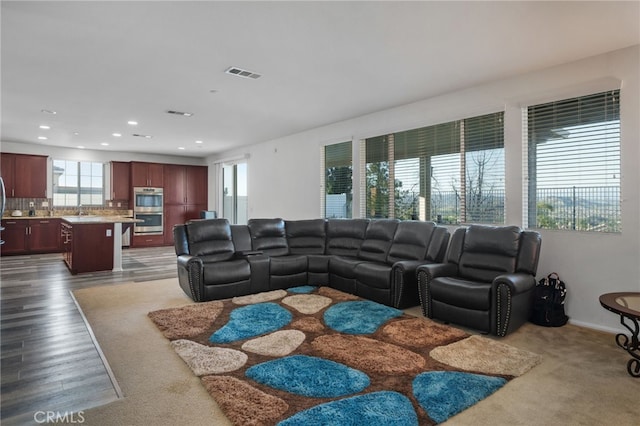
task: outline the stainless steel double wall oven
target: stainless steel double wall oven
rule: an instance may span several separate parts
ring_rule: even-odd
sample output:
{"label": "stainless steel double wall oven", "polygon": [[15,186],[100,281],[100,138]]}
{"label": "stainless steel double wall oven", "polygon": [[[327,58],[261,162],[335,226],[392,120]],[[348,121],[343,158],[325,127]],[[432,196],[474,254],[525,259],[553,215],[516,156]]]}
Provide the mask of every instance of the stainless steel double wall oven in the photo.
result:
{"label": "stainless steel double wall oven", "polygon": [[134,218],[144,220],[144,222],[134,224],[134,235],[159,235],[163,234],[163,188],[145,187],[134,187]]}

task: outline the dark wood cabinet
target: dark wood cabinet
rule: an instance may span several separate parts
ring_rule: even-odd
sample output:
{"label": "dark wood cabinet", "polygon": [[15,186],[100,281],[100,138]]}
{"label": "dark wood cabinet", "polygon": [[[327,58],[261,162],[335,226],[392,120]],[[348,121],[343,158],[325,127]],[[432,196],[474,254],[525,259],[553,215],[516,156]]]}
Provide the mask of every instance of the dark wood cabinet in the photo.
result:
{"label": "dark wood cabinet", "polygon": [[186,172],[186,167],[181,165],[166,164],[164,167],[164,176],[165,180],[164,191],[164,204],[167,205],[185,204],[186,200],[186,187],[187,183]]}
{"label": "dark wood cabinet", "polygon": [[132,186],[131,184],[130,173],[131,165],[127,162],[111,162],[111,199],[114,200],[124,201],[130,199]]}
{"label": "dark wood cabinet", "polygon": [[1,162],[1,174],[5,184],[6,196],[9,198],[46,198],[47,174],[47,156],[3,153],[0,158]]}
{"label": "dark wood cabinet", "polygon": [[207,209],[207,204],[196,204],[194,205],[166,205],[164,211],[164,244],[169,245],[173,245],[174,241],[173,234],[173,227],[177,224],[183,224],[190,220],[200,218],[200,212]]}
{"label": "dark wood cabinet", "polygon": [[1,231],[4,244],[0,246],[1,255],[18,254],[23,254],[28,252],[27,244],[28,228],[28,220],[2,220],[2,227],[5,229]]}
{"label": "dark wood cabinet", "polygon": [[164,170],[163,164],[139,162],[131,162],[131,185],[134,187],[158,187],[162,188],[164,185],[163,168]]}
{"label": "dark wood cabinet", "polygon": [[188,205],[201,204],[207,204],[208,194],[208,166],[186,166],[167,164],[164,168],[165,185],[164,186],[164,196],[165,204],[169,205],[176,204]]}
{"label": "dark wood cabinet", "polygon": [[72,225],[66,222],[62,223],[62,244],[64,248],[63,255],[64,260],[72,274],[108,270],[113,268],[114,253],[113,248],[113,235],[114,225],[101,223],[91,224],[78,224]]}
{"label": "dark wood cabinet", "polygon": [[1,250],[3,255],[16,254],[43,253],[52,253],[61,251],[60,226],[61,220],[56,218],[42,218],[38,219],[18,219],[14,220],[8,219],[2,221],[2,225],[5,229],[2,232],[2,238],[5,242],[2,246]]}
{"label": "dark wood cabinet", "polygon": [[132,240],[132,247],[152,247],[161,246],[165,245],[164,239],[165,235],[133,235]]}
{"label": "dark wood cabinet", "polygon": [[198,219],[200,216],[200,210],[207,210],[208,188],[208,166],[195,166],[165,165],[164,171],[165,179],[164,195],[165,199],[164,214],[164,243],[170,245],[174,243],[173,234],[173,226],[176,224],[183,224],[192,219]]}
{"label": "dark wood cabinet", "polygon": [[186,204],[191,205],[200,205],[205,204],[205,210],[208,203],[208,166],[188,166],[186,170]]}
{"label": "dark wood cabinet", "polygon": [[30,224],[29,243],[29,248],[31,252],[36,252],[40,253],[49,252],[60,252],[60,226],[61,220],[53,218],[51,219],[37,219],[29,220]]}

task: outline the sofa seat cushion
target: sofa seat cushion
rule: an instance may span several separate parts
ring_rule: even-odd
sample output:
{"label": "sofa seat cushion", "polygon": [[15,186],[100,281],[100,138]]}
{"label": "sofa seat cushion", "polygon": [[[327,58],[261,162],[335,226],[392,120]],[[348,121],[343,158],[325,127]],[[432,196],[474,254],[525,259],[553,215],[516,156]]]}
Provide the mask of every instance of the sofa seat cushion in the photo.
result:
{"label": "sofa seat cushion", "polygon": [[432,280],[429,290],[431,299],[450,305],[473,310],[489,311],[491,307],[491,283],[472,281],[457,278],[447,277],[439,277]]}
{"label": "sofa seat cushion", "polygon": [[371,287],[386,289],[390,288],[391,280],[391,274],[392,266],[385,264],[366,262],[357,265],[355,269],[356,277],[359,282]]}
{"label": "sofa seat cushion", "polygon": [[203,272],[203,281],[205,285],[226,284],[234,282],[249,280],[251,277],[251,269],[249,263],[246,259],[236,259],[223,262],[218,262],[204,263]]}
{"label": "sofa seat cushion", "polygon": [[306,272],[308,263],[306,255],[291,255],[287,256],[270,257],[270,275],[283,276],[297,274]]}
{"label": "sofa seat cushion", "polygon": [[329,260],[329,272],[344,278],[354,279],[356,278],[355,271],[357,265],[364,262],[363,260],[354,257],[338,256],[332,256]]}

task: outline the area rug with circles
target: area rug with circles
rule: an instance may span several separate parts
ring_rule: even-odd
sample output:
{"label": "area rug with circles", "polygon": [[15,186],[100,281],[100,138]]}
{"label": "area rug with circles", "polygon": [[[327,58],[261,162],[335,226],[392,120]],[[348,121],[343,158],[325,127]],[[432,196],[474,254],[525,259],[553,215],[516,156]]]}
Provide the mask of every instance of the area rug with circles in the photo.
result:
{"label": "area rug with circles", "polygon": [[150,312],[149,316],[168,340],[175,351],[201,380],[202,384],[231,421],[237,425],[307,425],[311,424],[428,425],[441,423],[498,391],[509,381],[525,373],[541,361],[541,356],[480,336],[470,335],[464,331],[423,318],[412,317],[399,310],[326,287],[301,286],[292,288]]}

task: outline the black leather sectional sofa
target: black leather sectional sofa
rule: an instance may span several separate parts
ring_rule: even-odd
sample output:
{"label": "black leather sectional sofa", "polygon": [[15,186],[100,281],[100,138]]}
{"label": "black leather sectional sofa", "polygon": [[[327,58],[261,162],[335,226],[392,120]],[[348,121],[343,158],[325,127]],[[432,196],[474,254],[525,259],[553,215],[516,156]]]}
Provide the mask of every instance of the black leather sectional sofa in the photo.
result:
{"label": "black leather sectional sofa", "polygon": [[450,239],[448,230],[432,222],[385,219],[374,220],[362,219],[317,219],[307,220],[251,219],[247,225],[230,225],[226,219],[205,219],[174,226],[175,247],[178,258],[178,275],[181,288],[195,301],[207,301],[305,285],[325,285],[400,309],[419,304],[416,270],[420,265],[442,262]]}

